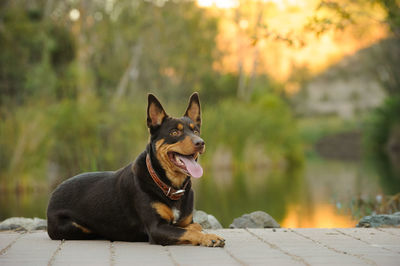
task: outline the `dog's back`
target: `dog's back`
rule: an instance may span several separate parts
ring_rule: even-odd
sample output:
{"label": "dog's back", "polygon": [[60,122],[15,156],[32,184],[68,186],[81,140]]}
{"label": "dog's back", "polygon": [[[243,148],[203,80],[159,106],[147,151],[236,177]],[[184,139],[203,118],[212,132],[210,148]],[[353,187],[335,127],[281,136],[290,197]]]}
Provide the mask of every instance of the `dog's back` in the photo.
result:
{"label": "dog's back", "polygon": [[[92,172],[80,174],[65,181],[53,192],[47,209],[48,225],[48,234],[53,239],[91,239],[102,238],[132,241],[138,238],[144,241],[148,238],[138,234],[136,230],[131,236],[138,236],[133,239],[129,236],[129,232],[119,230],[122,228],[128,228],[137,229],[134,224],[126,225],[131,222],[124,218],[124,214],[134,210],[124,207],[124,199],[116,200],[125,193],[119,189],[122,185],[126,188],[130,187],[128,174],[133,173],[130,171],[131,165],[115,172],[111,171],[103,172]],[[130,213],[126,215],[131,216],[135,214]]]}

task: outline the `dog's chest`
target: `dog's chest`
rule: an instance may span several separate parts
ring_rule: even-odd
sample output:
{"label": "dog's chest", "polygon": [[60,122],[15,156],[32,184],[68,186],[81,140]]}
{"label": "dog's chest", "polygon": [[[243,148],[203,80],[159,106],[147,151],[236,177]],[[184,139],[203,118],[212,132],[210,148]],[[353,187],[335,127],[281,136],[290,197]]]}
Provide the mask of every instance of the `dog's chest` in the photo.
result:
{"label": "dog's chest", "polygon": [[173,216],[173,224],[177,223],[179,221],[180,215],[180,210],[174,207],[172,208]]}

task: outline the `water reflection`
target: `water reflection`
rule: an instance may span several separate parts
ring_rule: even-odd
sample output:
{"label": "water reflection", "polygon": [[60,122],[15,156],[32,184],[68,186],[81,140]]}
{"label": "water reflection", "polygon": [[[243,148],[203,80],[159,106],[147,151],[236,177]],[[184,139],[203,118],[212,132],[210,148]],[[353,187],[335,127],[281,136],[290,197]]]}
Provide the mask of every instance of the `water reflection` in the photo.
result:
{"label": "water reflection", "polygon": [[[264,167],[255,167],[251,169],[240,169],[232,170],[228,167],[221,170],[205,169],[205,176],[194,181],[194,186],[196,198],[195,203],[196,208],[215,215],[224,227],[228,227],[235,217],[258,210],[262,210],[270,214],[284,227],[353,227],[356,223],[356,219],[352,218],[351,203],[357,197],[373,196],[382,193],[378,176],[358,162],[331,161],[327,160],[314,160],[308,161],[304,169],[293,169],[285,172],[273,171],[266,172]],[[40,193],[26,194],[14,194],[0,193],[0,220],[13,216],[37,217],[45,218],[46,208],[50,192],[44,191]]]}
{"label": "water reflection", "polygon": [[[308,161],[306,168],[292,170],[285,172],[273,172],[267,173],[262,169],[233,172],[234,171],[215,172],[195,182],[196,202],[196,208],[200,209],[215,215],[226,228],[234,219],[243,214],[258,210],[264,211],[270,214],[284,227],[353,227],[356,223],[356,219],[352,217],[350,202],[356,197],[361,197],[367,195],[375,195],[382,192],[376,175],[369,171],[364,170],[362,164],[353,162],[318,160]],[[219,176],[223,177],[221,182]]]}
{"label": "water reflection", "polygon": [[[358,223],[352,216],[350,211],[343,213],[338,212],[337,208],[333,204],[325,203],[318,203],[312,206],[292,205],[288,206],[288,211],[285,217],[281,223],[281,226],[289,228],[343,228],[354,227]],[[303,215],[306,213],[308,215]]]}

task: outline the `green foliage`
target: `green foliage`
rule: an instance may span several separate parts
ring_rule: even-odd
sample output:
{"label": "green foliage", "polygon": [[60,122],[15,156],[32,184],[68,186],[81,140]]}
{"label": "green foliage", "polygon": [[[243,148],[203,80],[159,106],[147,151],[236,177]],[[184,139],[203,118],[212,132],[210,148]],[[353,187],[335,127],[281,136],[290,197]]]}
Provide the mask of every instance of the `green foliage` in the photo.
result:
{"label": "green foliage", "polygon": [[51,124],[48,118],[48,107],[42,104],[38,103],[37,104],[18,108],[15,112],[11,113],[2,112],[3,116],[0,126],[0,186],[7,187],[35,187],[35,183],[46,182],[46,156],[49,146]]}
{"label": "green foliage", "polygon": [[0,186],[29,188],[49,182],[54,184],[64,179],[84,171],[114,170],[130,162],[144,149],[147,138],[147,131],[145,125],[145,107],[143,103],[122,103],[113,110],[104,107],[104,102],[95,98],[91,98],[90,103],[67,100],[52,105],[36,104],[19,108],[16,113],[9,113],[0,125]]}
{"label": "green foliage", "polygon": [[390,130],[398,123],[400,123],[400,97],[392,97],[385,100],[383,105],[375,110],[372,114],[368,122],[368,134],[367,139],[372,140],[367,142],[371,151],[381,154],[385,152],[384,147],[387,143],[389,135]]}
{"label": "green foliage", "polygon": [[131,1],[126,0],[85,5],[86,10],[80,10],[81,18],[75,22],[68,21],[69,12],[74,6],[79,9],[83,8],[78,2],[72,3],[58,2],[46,3],[50,15],[44,15],[45,9],[36,8],[44,4],[38,0],[30,1],[19,0],[15,3],[7,3],[1,10],[2,27],[0,31],[0,104],[22,104],[28,99],[34,96],[40,98],[44,96],[60,100],[64,98],[75,98],[92,91],[102,97],[119,97],[124,96],[135,97],[137,92],[151,90],[167,98],[172,95],[176,98],[187,94],[195,88],[199,90],[205,86],[202,82],[206,76],[212,75],[212,65],[217,56],[215,40],[217,33],[217,19],[211,16],[193,2],[168,1],[162,8],[148,1]]}
{"label": "green foliage", "polygon": [[[364,141],[365,145],[367,148],[369,159],[377,168],[379,173],[382,177],[382,182],[388,193],[397,193],[400,189],[400,172],[395,169],[399,167],[390,162],[388,144],[393,131],[400,129],[400,96],[396,96],[387,99],[382,106],[376,109],[369,118],[366,125],[366,135]],[[400,142],[399,136],[397,136],[397,142]]]}
{"label": "green foliage", "polygon": [[10,7],[0,9],[0,16],[2,22],[2,26],[0,32],[0,104],[6,104],[10,106],[14,104],[22,104],[32,97],[55,97],[57,92],[63,91],[64,86],[60,86],[63,82],[65,76],[64,71],[64,67],[69,65],[75,55],[75,48],[73,38],[69,29],[63,26],[54,23],[50,21],[45,21],[41,20],[41,13],[34,9],[24,8],[10,5]]}
{"label": "green foliage", "polygon": [[53,117],[54,125],[52,132],[54,142],[53,143],[50,158],[59,165],[61,174],[66,177],[74,175],[80,170],[91,171],[97,170],[97,164],[101,154],[101,141],[99,137],[99,130],[98,128],[101,123],[100,118],[102,114],[99,113],[98,102],[92,100],[90,105],[86,105],[73,101],[64,101],[59,104],[54,111]]}
{"label": "green foliage", "polygon": [[[7,115],[0,127],[0,159],[1,174],[0,179],[14,186],[20,177],[26,178],[23,184],[30,185],[36,181],[54,183],[83,171],[111,170],[116,169],[132,161],[145,147],[148,137],[145,121],[145,101],[128,102],[123,101],[114,107],[107,102],[96,98],[91,98],[84,102],[65,100],[57,104],[47,105],[39,103],[19,108],[17,113]],[[283,162],[292,166],[302,162],[301,148],[291,113],[286,104],[275,95],[266,95],[253,104],[228,100],[215,107],[205,106],[203,117],[204,123],[202,134],[207,143],[208,150],[204,161],[209,163],[216,148],[221,145],[231,149],[236,158],[234,162],[239,168],[250,163],[244,156],[246,147],[250,145],[262,146],[266,154],[276,165]]]}
{"label": "green foliage", "polygon": [[202,133],[207,141],[207,146],[210,153],[221,145],[231,150],[235,157],[235,164],[240,165],[246,164],[246,158],[244,158],[244,151],[248,145],[255,145],[262,148],[272,161],[276,163],[284,161],[292,165],[301,164],[302,160],[301,146],[298,139],[297,130],[291,112],[286,103],[274,94],[266,94],[253,103],[247,103],[234,100],[229,100],[221,101],[219,105],[206,108],[203,114],[205,123]]}
{"label": "green foliage", "polygon": [[[90,4],[84,1],[65,1],[15,0],[2,5],[0,13],[0,187],[20,187],[25,188],[49,183],[53,185],[68,177],[84,171],[111,170],[116,169],[132,161],[145,147],[148,137],[145,121],[146,93],[150,91],[160,97],[169,114],[173,115],[194,89],[200,92],[204,109],[204,137],[210,149],[205,158],[209,163],[216,148],[222,145],[230,148],[235,155],[235,163],[240,167],[247,164],[243,160],[249,147],[262,147],[263,151],[273,162],[294,165],[302,161],[301,149],[289,107],[276,93],[271,80],[264,76],[254,77],[254,100],[246,103],[235,100],[238,77],[233,74],[220,74],[213,70],[213,64],[219,60],[215,41],[218,31],[218,18],[203,9],[197,7],[194,1],[168,1],[161,7],[151,1],[97,1]],[[81,11],[78,20],[71,20],[68,13],[73,9]]]}
{"label": "green foliage", "polygon": [[238,83],[238,76],[233,74],[229,74],[219,75],[214,73],[210,73],[210,74],[203,77],[201,82],[202,86],[198,89],[202,96],[202,102],[209,104],[218,104],[220,100],[229,99],[235,98],[232,88],[236,88]]}

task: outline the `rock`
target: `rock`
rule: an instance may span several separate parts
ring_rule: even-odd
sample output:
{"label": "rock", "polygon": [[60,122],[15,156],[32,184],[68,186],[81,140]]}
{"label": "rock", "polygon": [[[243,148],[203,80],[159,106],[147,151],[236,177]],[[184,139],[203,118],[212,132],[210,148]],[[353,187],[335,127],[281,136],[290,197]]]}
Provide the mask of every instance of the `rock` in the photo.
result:
{"label": "rock", "polygon": [[232,228],[280,228],[280,225],[268,214],[262,211],[257,211],[249,214],[245,214],[239,218],[235,218],[233,222],[229,227]]}
{"label": "rock", "polygon": [[208,214],[208,221],[210,224],[210,228],[208,229],[220,229],[224,228],[222,226],[216,218],[212,215]]}
{"label": "rock", "polygon": [[363,217],[356,226],[357,227],[400,227],[400,212],[397,212],[393,214],[383,214],[367,216]]}
{"label": "rock", "polygon": [[34,223],[35,225],[33,229],[34,230],[47,230],[47,220],[38,218],[35,217],[34,219]]}
{"label": "rock", "polygon": [[212,215],[208,214],[203,211],[199,210],[194,210],[193,220],[195,223],[199,223],[203,228],[204,229],[220,229],[224,228],[222,226],[216,218]]}
{"label": "rock", "polygon": [[208,217],[207,213],[206,213],[203,211],[198,210],[194,210],[193,213],[193,221],[200,224],[205,223],[207,221]]}
{"label": "rock", "polygon": [[9,230],[26,231],[39,230],[43,230],[47,229],[47,221],[43,219],[37,218],[35,217],[34,219],[30,218],[17,217],[13,217],[5,220],[0,223],[0,231]]}

